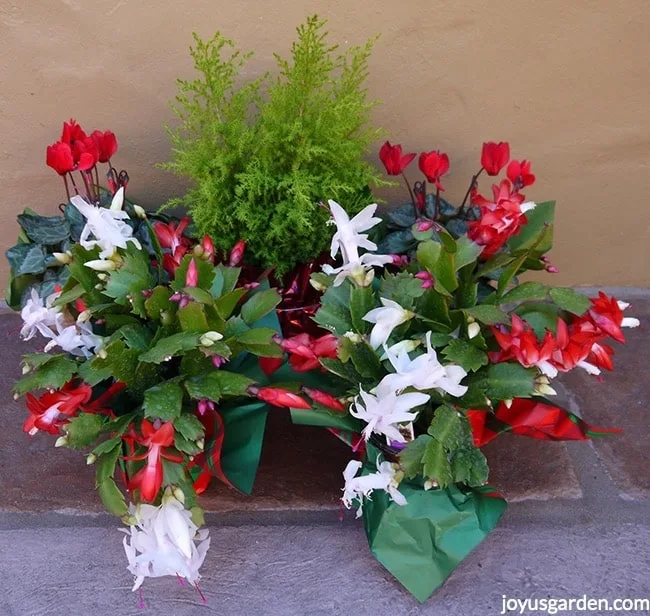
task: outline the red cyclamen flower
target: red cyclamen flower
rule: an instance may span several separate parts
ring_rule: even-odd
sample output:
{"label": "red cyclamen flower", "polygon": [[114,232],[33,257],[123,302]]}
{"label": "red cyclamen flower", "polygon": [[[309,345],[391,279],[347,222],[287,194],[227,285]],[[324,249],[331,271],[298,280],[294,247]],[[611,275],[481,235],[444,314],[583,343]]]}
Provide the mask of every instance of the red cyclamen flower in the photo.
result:
{"label": "red cyclamen flower", "polygon": [[507,171],[507,176],[514,185],[520,188],[532,185],[535,181],[535,175],[530,172],[531,162],[523,159],[522,161],[512,160],[508,166]]}
{"label": "red cyclamen flower", "polygon": [[91,137],[95,142],[98,152],[98,161],[102,163],[107,163],[116,152],[118,148],[118,145],[115,134],[111,131],[107,131],[103,132],[96,129],[91,135]]}
{"label": "red cyclamen flower", "polygon": [[483,144],[481,158],[481,165],[491,177],[498,175],[502,168],[506,166],[510,158],[510,150],[509,143],[505,142],[487,142]]}
{"label": "red cyclamen flower", "polygon": [[402,154],[402,145],[391,145],[389,141],[386,141],[382,146],[379,152],[379,157],[386,169],[388,175],[400,175],[412,161],[416,157],[416,153]]}
{"label": "red cyclamen flower", "polygon": [[428,181],[434,184],[439,191],[445,191],[439,179],[449,171],[449,161],[448,154],[438,151],[422,152],[419,157],[419,168],[426,177]]}

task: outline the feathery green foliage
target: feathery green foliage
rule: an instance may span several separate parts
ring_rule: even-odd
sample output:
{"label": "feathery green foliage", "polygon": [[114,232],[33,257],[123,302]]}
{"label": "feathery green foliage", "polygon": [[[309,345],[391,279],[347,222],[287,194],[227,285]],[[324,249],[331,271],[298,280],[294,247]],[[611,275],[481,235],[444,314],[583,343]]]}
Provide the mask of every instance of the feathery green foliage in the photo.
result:
{"label": "feathery green foliage", "polygon": [[207,43],[194,34],[196,46],[190,49],[199,77],[193,81],[178,80],[179,92],[173,108],[180,121],[178,128],[168,129],[173,143],[173,160],[162,167],[194,181],[186,196],[167,205],[187,205],[200,232],[210,234],[219,249],[228,250],[239,238],[247,241],[247,259],[266,267],[275,266],[278,273],[284,273],[295,264],[312,259],[328,246],[329,236],[324,225],[330,213],[318,204],[331,198],[340,202],[352,215],[371,201],[369,185],[384,184],[375,168],[362,158],[381,133],[368,126],[370,111],[377,102],[368,100],[364,84],[368,71],[368,59],[375,40],[338,54],[338,46],[329,46],[323,22],[315,16],[299,27],[289,60],[275,54],[279,70],[277,77],[266,75],[242,85],[238,78],[251,53],[243,54],[219,32]]}

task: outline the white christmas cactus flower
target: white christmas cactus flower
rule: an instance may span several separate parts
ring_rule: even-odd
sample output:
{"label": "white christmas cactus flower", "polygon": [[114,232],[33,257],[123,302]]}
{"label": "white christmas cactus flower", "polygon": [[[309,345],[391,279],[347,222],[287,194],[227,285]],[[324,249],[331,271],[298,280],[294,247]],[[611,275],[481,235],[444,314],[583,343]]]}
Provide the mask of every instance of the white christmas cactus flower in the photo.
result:
{"label": "white christmas cactus flower", "polygon": [[377,250],[377,245],[368,239],[368,234],[363,234],[382,220],[373,216],[377,207],[376,203],[369,205],[351,219],[342,207],[333,200],[329,200],[329,206],[333,217],[330,223],[336,224],[337,230],[332,238],[330,254],[333,259],[340,251],[343,263],[340,267],[335,268],[328,264],[323,265],[322,271],[329,275],[336,275],[333,286],[340,286],[346,277],[350,277],[361,286],[368,286],[373,279],[373,272],[368,270],[374,266],[381,266],[393,261],[392,255],[376,255],[369,252],[359,255],[359,248],[363,248],[369,251]]}
{"label": "white christmas cactus flower", "polygon": [[199,572],[210,544],[207,529],[200,531],[191,518],[191,514],[168,486],[159,507],[145,504],[131,505],[130,511],[134,524],[127,529],[119,529],[128,536],[122,539],[128,563],[127,568],[136,577],[132,591],[138,590],[146,577],[158,577],[170,575],[186,579],[190,583],[196,585],[201,577]]}
{"label": "white christmas cactus flower", "polygon": [[59,314],[55,324],[56,328],[56,332],[50,329],[48,332],[42,331],[41,334],[50,339],[43,351],[47,352],[58,345],[64,351],[74,355],[89,358],[95,353],[103,347],[103,338],[93,333],[91,324],[87,321],[79,319],[72,325],[67,324],[62,314]]}
{"label": "white christmas cactus flower", "polygon": [[439,361],[436,353],[431,344],[431,330],[426,335],[427,352],[411,360],[405,347],[401,348],[398,354],[391,353],[391,349],[386,349],[386,355],[396,372],[385,376],[376,388],[376,393],[381,396],[390,391],[401,391],[409,387],[419,390],[439,389],[455,397],[463,396],[467,391],[468,387],[459,383],[468,373],[460,366],[454,364],[442,365]]}
{"label": "white christmas cactus flower", "polygon": [[386,343],[394,329],[401,324],[413,318],[416,315],[410,311],[405,309],[395,301],[384,298],[380,298],[383,307],[372,309],[362,319],[375,324],[370,334],[370,344],[373,349],[377,349]]}
{"label": "white christmas cactus flower", "polygon": [[[620,326],[623,327],[635,328],[640,326],[640,320],[636,318],[630,317],[624,317],[621,322]],[[617,303],[618,307],[623,311],[630,307],[629,303],[624,301],[618,300]]]}
{"label": "white christmas cactus flower", "polygon": [[360,395],[355,398],[355,402],[350,407],[350,414],[354,417],[363,421],[367,424],[361,432],[367,442],[372,433],[383,434],[386,438],[388,443],[393,442],[407,442],[399,429],[399,425],[414,421],[418,415],[410,410],[423,404],[429,400],[429,395],[420,393],[407,393],[399,395],[394,391],[382,391],[380,396],[365,392],[360,386]]}
{"label": "white christmas cactus flower", "polygon": [[394,466],[389,462],[385,461],[380,463],[377,459],[377,472],[360,476],[356,476],[362,466],[361,462],[354,460],[350,461],[343,472],[345,483],[343,490],[342,502],[348,510],[356,499],[359,505],[356,514],[358,519],[363,513],[363,498],[369,498],[374,490],[385,490],[396,504],[402,506],[407,504],[407,500],[398,489],[399,484]]}
{"label": "white christmas cactus flower", "polygon": [[85,249],[90,250],[96,247],[100,248],[99,258],[103,260],[111,257],[117,248],[126,248],[128,242],[132,242],[137,248],[141,250],[141,244],[133,235],[133,230],[124,220],[129,218],[128,214],[121,209],[124,197],[124,190],[122,186],[116,193],[110,207],[106,208],[89,204],[80,196],[76,195],[71,198],[71,202],[80,213],[85,217],[86,223],[82,231],[79,242]]}
{"label": "white christmas cactus flower", "polygon": [[37,289],[32,289],[29,297],[21,311],[21,316],[23,321],[23,325],[20,332],[21,337],[25,340],[31,340],[37,332],[44,336],[48,337],[52,332],[51,327],[55,325],[60,314],[60,308],[52,305],[54,301],[59,295],[59,293],[54,293],[47,297],[45,301],[40,297]]}

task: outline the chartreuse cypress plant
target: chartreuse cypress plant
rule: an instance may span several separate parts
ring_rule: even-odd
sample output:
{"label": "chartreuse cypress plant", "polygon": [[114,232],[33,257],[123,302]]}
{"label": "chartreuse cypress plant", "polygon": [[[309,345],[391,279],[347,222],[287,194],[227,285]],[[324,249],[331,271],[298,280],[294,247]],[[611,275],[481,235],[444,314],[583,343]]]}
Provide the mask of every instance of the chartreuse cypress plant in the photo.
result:
{"label": "chartreuse cypress plant", "polygon": [[168,204],[187,206],[200,233],[210,233],[218,249],[228,250],[239,239],[247,240],[247,260],[283,273],[298,263],[312,259],[328,246],[329,234],[324,224],[330,213],[320,204],[330,198],[338,201],[353,215],[372,200],[369,186],[383,183],[376,169],[363,159],[381,132],[369,126],[370,113],[376,102],[368,99],[364,84],[374,40],[342,52],[328,42],[323,21],[314,16],[298,27],[288,60],[275,53],[279,72],[242,83],[240,72],[252,53],[244,54],[219,33],[206,42],[194,35],[196,45],[190,49],[199,76],[192,81],[178,80],[179,93],[172,107],[180,122],[168,130],[172,140],[173,160],[162,166],[193,181],[187,195]]}

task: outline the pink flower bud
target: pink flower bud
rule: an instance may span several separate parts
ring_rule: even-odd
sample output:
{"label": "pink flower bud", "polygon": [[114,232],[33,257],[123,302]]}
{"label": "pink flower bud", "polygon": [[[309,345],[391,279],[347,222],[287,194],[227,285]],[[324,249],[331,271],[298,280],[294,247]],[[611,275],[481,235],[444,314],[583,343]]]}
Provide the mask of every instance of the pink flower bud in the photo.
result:
{"label": "pink flower bud", "polygon": [[229,258],[229,263],[230,267],[235,267],[241,263],[244,253],[246,245],[245,240],[239,240],[235,245],[231,251]]}
{"label": "pink flower bud", "polygon": [[415,278],[422,280],[421,288],[426,289],[432,288],[434,285],[434,279],[432,275],[427,271],[421,271],[415,274]]}
{"label": "pink flower bud", "polygon": [[404,255],[392,254],[393,262],[392,262],[394,266],[401,267],[405,267],[408,265],[409,261],[408,256]]}
{"label": "pink flower bud", "polygon": [[417,231],[422,232],[428,231],[429,230],[434,227],[434,222],[429,220],[421,220],[417,222]]}
{"label": "pink flower bud", "polygon": [[549,265],[545,268],[548,273],[552,273],[552,274],[560,272],[558,271],[560,270],[556,267],[551,265]]}
{"label": "pink flower bud", "polygon": [[311,405],[298,395],[285,389],[270,387],[263,387],[259,388],[252,386],[248,390],[250,394],[265,402],[274,406],[289,408],[311,409]]}
{"label": "pink flower bud", "polygon": [[204,258],[209,261],[213,261],[212,260],[215,254],[215,249],[214,244],[210,236],[206,234],[203,238],[202,242],[203,254]]}
{"label": "pink flower bud", "polygon": [[186,276],[186,287],[196,287],[198,284],[198,269],[194,258],[192,258],[187,269]]}
{"label": "pink flower bud", "polygon": [[211,360],[215,368],[218,369],[222,366],[227,362],[226,358],[220,355],[211,355]]}

